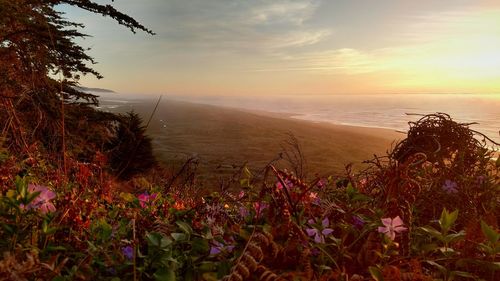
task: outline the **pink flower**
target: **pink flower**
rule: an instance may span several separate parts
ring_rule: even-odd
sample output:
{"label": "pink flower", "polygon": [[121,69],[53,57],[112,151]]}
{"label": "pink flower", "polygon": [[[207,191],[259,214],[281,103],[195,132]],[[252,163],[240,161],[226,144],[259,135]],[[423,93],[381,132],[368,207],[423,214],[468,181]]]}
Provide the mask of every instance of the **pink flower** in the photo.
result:
{"label": "pink flower", "polygon": [[238,195],[238,199],[242,199],[245,195],[245,192],[244,191],[240,191]]}
{"label": "pink flower", "polygon": [[322,188],[326,186],[328,182],[327,179],[321,178],[323,179],[321,179],[317,182],[317,186],[320,188]]}
{"label": "pink flower", "polygon": [[[293,183],[289,180],[288,179],[284,181],[285,185],[285,187],[287,187],[289,189],[293,188],[294,184],[293,186]],[[284,186],[283,185],[279,180],[275,185],[277,191],[282,190]]]}
{"label": "pink flower", "polygon": [[150,195],[146,192],[143,193],[138,196],[138,199],[141,207],[144,208],[148,205],[149,202],[155,199],[157,195],[156,193],[151,195]]}
{"label": "pink flower", "polygon": [[383,218],[381,219],[382,223],[384,226],[382,227],[378,227],[378,231],[379,233],[383,233],[392,240],[396,239],[395,238],[396,233],[399,233],[407,230],[407,228],[403,227],[403,223],[402,219],[398,216],[393,219],[389,218]]}
{"label": "pink flower", "polygon": [[39,192],[38,196],[34,198],[32,202],[26,207],[27,210],[32,209],[38,209],[44,214],[50,212],[54,212],[56,209],[52,202],[49,201],[56,198],[56,193],[52,191],[45,186],[30,184],[28,186],[28,192],[31,193]]}
{"label": "pink flower", "polygon": [[320,205],[321,200],[320,199],[318,196],[319,195],[315,192],[310,192],[309,194],[309,198],[312,202],[312,203],[316,205]]}

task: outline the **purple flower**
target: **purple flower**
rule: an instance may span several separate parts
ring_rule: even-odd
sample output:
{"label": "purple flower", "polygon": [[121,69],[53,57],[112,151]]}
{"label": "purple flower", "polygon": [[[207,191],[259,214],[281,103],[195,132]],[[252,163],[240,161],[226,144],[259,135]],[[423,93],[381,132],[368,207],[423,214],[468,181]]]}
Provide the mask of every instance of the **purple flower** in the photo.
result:
{"label": "purple flower", "polygon": [[239,213],[242,218],[247,218],[250,214],[250,213],[247,208],[246,208],[243,206],[242,205],[239,209]]}
{"label": "purple flower", "polygon": [[129,246],[125,246],[127,247],[123,247],[122,250],[123,255],[129,260],[132,260],[133,258],[133,247]]}
{"label": "purple flower", "polygon": [[320,188],[322,188],[327,185],[328,182],[327,179],[321,178],[323,179],[321,179],[317,182],[317,186]]}
{"label": "purple flower", "polygon": [[264,209],[268,208],[269,205],[267,203],[263,202],[254,202],[254,204],[253,205],[256,212],[256,216],[257,218],[260,217]]}
{"label": "purple flower", "polygon": [[445,180],[445,182],[443,186],[442,187],[443,190],[448,193],[457,193],[458,191],[458,186],[456,182],[449,180]]}
{"label": "purple flower", "polygon": [[[321,222],[321,227],[317,228],[313,227],[313,228],[306,229],[308,236],[314,236],[314,241],[317,243],[325,243],[325,238],[333,233],[333,229],[329,228],[328,229],[329,224],[329,220],[330,219],[326,218]],[[307,222],[311,225],[312,225],[316,223],[311,219]]]}
{"label": "purple flower", "polygon": [[157,194],[155,193],[150,195],[146,192],[143,193],[138,196],[138,199],[141,207],[144,208],[148,205],[148,203],[156,198]]}
{"label": "purple flower", "polygon": [[210,255],[217,255],[221,253],[222,252],[231,252],[234,248],[234,246],[230,245],[226,245],[216,240],[211,241],[212,245],[210,249]]}
{"label": "purple flower", "polygon": [[407,228],[403,227],[403,223],[402,219],[398,216],[393,219],[389,218],[383,218],[381,219],[382,223],[384,226],[382,227],[378,227],[378,231],[379,233],[383,233],[389,238],[394,241],[396,233],[399,233],[407,230]]}
{"label": "purple flower", "polygon": [[359,229],[363,228],[363,227],[365,223],[365,222],[361,217],[354,215],[352,216],[353,226],[354,226]]}
{"label": "purple flower", "polygon": [[38,196],[34,198],[32,202],[26,207],[27,210],[32,209],[38,209],[44,214],[50,212],[54,212],[56,209],[52,202],[49,201],[56,198],[56,193],[52,191],[45,186],[30,184],[28,186],[28,192],[31,193],[39,192]]}

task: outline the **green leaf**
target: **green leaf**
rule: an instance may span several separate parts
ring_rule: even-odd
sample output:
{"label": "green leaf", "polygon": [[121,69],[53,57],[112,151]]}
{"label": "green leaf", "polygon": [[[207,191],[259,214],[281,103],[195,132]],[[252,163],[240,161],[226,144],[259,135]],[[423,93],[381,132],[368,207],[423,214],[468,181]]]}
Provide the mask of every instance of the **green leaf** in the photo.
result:
{"label": "green leaf", "polygon": [[103,219],[102,218],[99,222],[100,233],[99,234],[100,238],[105,241],[109,239],[111,237],[112,233],[112,226],[109,224]]}
{"label": "green leaf", "polygon": [[201,238],[197,237],[193,239],[191,247],[193,247],[191,249],[192,253],[196,255],[197,254],[201,255],[206,253],[209,251],[210,247],[208,241],[208,240]]}
{"label": "green leaf", "polygon": [[51,251],[66,251],[66,248],[62,246],[54,246],[48,245],[50,246],[45,247],[44,251],[50,252]]}
{"label": "green leaf", "polygon": [[14,199],[17,195],[17,191],[15,190],[8,190],[6,194],[6,197]]}
{"label": "green leaf", "polygon": [[491,269],[494,270],[500,270],[500,262],[491,262]]}
{"label": "green leaf", "polygon": [[221,261],[218,266],[217,269],[217,275],[218,279],[222,279],[225,276],[230,273],[232,265],[229,261],[225,260],[227,261]]}
{"label": "green leaf", "polygon": [[252,173],[250,171],[246,165],[243,170],[243,173],[246,178],[248,178],[248,179],[253,177]]}
{"label": "green leaf", "polygon": [[354,188],[350,182],[349,182],[346,188],[346,192],[349,197],[350,198],[351,198],[356,194],[358,193],[356,189]]}
{"label": "green leaf", "polygon": [[441,240],[443,237],[442,233],[431,227],[419,227],[418,229],[428,234],[429,234],[434,237]]}
{"label": "green leaf", "polygon": [[213,272],[206,272],[202,274],[203,280],[210,281],[215,281],[220,280],[217,277],[217,273]]}
{"label": "green leaf", "polygon": [[[215,272],[217,268],[217,266],[215,262],[208,261],[204,261],[203,263],[202,261],[198,268],[200,272]],[[216,279],[216,274],[215,277]]]}
{"label": "green leaf", "polygon": [[176,279],[175,273],[172,269],[162,268],[161,268],[154,273],[153,276],[157,281],[175,281]]}
{"label": "green leaf", "polygon": [[444,208],[441,215],[439,222],[443,234],[445,234],[449,231],[451,227],[454,223],[458,217],[458,209],[450,213]]}
{"label": "green leaf", "polygon": [[432,252],[438,249],[439,248],[437,244],[433,243],[429,244],[426,244],[422,246],[420,246],[420,250],[426,252],[426,253],[428,252]]}
{"label": "green leaf", "polygon": [[176,221],[176,223],[182,231],[186,233],[187,235],[191,235],[193,232],[193,231],[190,225],[182,221]]}
{"label": "green leaf", "polygon": [[187,235],[183,233],[171,233],[172,238],[176,241],[182,241],[187,240]]}
{"label": "green leaf", "polygon": [[240,182],[240,186],[244,187],[248,187],[250,182],[249,179],[243,178],[245,179],[241,179]]}
{"label": "green leaf", "polygon": [[450,254],[455,253],[455,250],[453,248],[447,247],[441,247],[439,248],[438,248],[441,253],[446,254]]}
{"label": "green leaf", "polygon": [[461,231],[457,233],[446,235],[443,240],[444,240],[445,243],[449,243],[454,242],[454,241],[459,240],[465,237],[465,231],[461,230],[463,231]]}
{"label": "green leaf", "polygon": [[452,276],[458,276],[468,278],[477,279],[477,277],[470,273],[462,271],[453,271],[449,274]]}
{"label": "green leaf", "polygon": [[369,271],[373,279],[377,281],[384,281],[382,273],[379,268],[372,266],[370,266],[369,269]]}
{"label": "green leaf", "polygon": [[427,260],[426,262],[431,265],[435,267],[445,276],[447,275],[447,268],[433,261]]}
{"label": "green leaf", "polygon": [[486,236],[490,243],[495,244],[497,243],[500,237],[500,234],[498,233],[491,227],[483,221],[481,219],[481,229],[484,235]]}
{"label": "green leaf", "polygon": [[152,246],[160,248],[164,248],[168,246],[172,243],[172,241],[166,237],[165,238],[162,234],[155,232],[151,232],[147,234],[146,233],[146,238],[149,245]]}
{"label": "green leaf", "polygon": [[124,192],[122,192],[121,191],[120,196],[124,201],[129,202],[133,202],[136,198],[133,194]]}

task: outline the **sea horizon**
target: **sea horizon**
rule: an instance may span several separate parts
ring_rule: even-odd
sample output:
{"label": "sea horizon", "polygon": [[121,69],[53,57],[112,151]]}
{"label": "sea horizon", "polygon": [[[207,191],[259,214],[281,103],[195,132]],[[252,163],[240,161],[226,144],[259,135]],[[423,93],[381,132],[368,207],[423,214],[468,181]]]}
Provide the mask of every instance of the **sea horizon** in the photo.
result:
{"label": "sea horizon", "polygon": [[[406,132],[408,128],[408,122],[417,121],[422,115],[440,112],[448,114],[455,120],[462,123],[471,123],[470,128],[483,134],[500,144],[500,95],[492,94],[410,94],[376,94],[340,95],[283,95],[261,96],[198,96],[164,95],[164,99],[180,101],[245,110],[284,114],[291,118],[315,122],[324,122],[339,125],[373,128],[389,129]],[[145,100],[144,96],[134,95],[122,95],[118,93],[100,98],[107,103],[107,107],[111,109],[135,100]],[[155,99],[152,95],[148,99]]]}

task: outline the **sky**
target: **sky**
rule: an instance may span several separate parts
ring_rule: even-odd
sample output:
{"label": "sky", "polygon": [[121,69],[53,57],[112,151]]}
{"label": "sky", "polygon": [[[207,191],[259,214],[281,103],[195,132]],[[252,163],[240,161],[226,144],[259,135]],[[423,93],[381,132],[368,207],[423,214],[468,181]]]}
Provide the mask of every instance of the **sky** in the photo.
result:
{"label": "sky", "polygon": [[95,1],[104,4],[112,3],[116,8],[128,14],[155,32],[155,37],[138,31],[137,35],[107,18],[66,6],[59,7],[69,19],[85,24],[84,32],[93,36],[77,42],[92,49],[88,52],[99,63],[93,67],[106,78],[98,80],[90,76],[82,78],[81,85],[110,89],[124,93],[147,94],[198,95],[305,95],[415,93],[461,93],[500,94],[500,1],[493,0],[308,0],[129,0]]}

